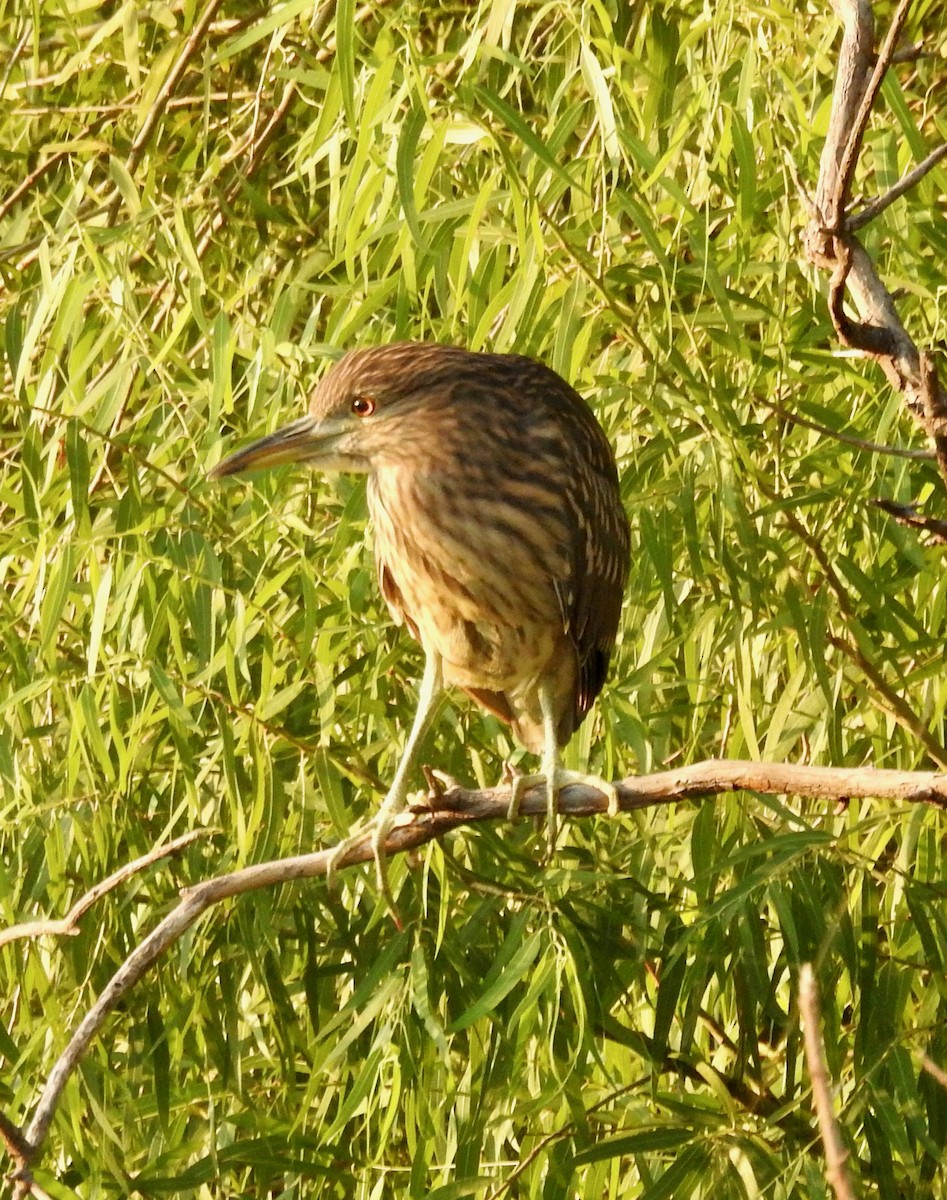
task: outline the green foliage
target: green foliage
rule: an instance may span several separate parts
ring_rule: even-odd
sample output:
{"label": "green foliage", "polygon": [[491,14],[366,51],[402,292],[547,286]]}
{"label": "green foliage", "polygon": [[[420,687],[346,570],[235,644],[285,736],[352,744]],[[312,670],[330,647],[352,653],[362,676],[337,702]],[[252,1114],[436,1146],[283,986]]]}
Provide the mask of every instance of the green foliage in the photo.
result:
{"label": "green foliage", "polygon": [[[294,416],[331,355],[357,344],[421,337],[540,356],[588,395],[616,443],[634,532],[632,579],[612,681],[566,760],[610,776],[715,756],[909,768],[947,765],[947,584],[942,555],[871,507],[872,497],[943,500],[933,464],[875,452],[859,441],[919,446],[917,431],[876,369],[839,351],[798,239],[804,215],[793,177],[813,183],[827,118],[837,29],[827,7],[503,0],[463,3],[221,5],[164,103],[163,88],[203,10],[190,3],[0,5],[4,401],[0,415],[0,910],[6,923],[59,914],[118,865],[193,827],[209,835],[98,903],[74,938],[16,943],[0,951],[0,1109],[24,1122],[65,1039],[123,959],[189,881],[328,843],[377,806],[410,720],[420,655],[392,625],[373,583],[361,483],[284,471],[243,485],[208,486],[204,474],[229,448]],[[800,962],[816,961],[840,1120],[864,1196],[946,1196],[947,1093],[920,1067],[923,1054],[947,1067],[947,824],[936,810],[860,802],[840,807],[748,796],[573,824],[549,868],[530,826],[472,829],[391,868],[408,929],[396,935],[365,872],[249,896],[207,916],[130,994],[66,1089],[40,1174],[51,1194],[207,1197],[809,1197],[826,1195],[793,996]],[[944,169],[938,169],[864,233],[919,345],[944,341]],[[940,58],[899,66],[866,141],[860,186],[873,195],[947,136]],[[492,783],[513,747],[501,724],[460,699],[443,710],[428,758],[461,779]],[[940,34],[937,5],[917,4],[910,36]]]}

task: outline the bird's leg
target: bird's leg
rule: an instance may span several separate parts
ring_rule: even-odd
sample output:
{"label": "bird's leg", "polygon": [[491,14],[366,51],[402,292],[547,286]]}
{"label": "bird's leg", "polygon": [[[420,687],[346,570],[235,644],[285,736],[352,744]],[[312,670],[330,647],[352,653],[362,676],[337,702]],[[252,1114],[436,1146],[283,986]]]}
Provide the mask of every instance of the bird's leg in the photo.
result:
{"label": "bird's leg", "polygon": [[558,837],[557,808],[558,794],[561,784],[560,777],[561,773],[560,756],[558,743],[556,714],[548,685],[541,683],[539,696],[543,722],[543,732],[544,740],[541,763],[546,786],[547,830],[547,855],[550,860],[554,857]]}
{"label": "bird's leg", "polygon": [[525,792],[545,781],[545,774],[524,774],[512,768],[508,762],[504,764],[504,771],[499,784],[510,783],[510,799],[507,810],[507,816],[508,820],[514,820],[519,816],[522,799]]}
{"label": "bird's leg", "polygon": [[547,685],[541,683],[539,695],[543,724],[543,746],[541,754],[541,773],[529,775],[514,775],[511,784],[511,796],[507,812],[509,820],[518,817],[523,794],[532,787],[544,783],[546,788],[547,808],[547,848],[550,858],[554,854],[557,837],[557,800],[561,777],[564,773],[560,765],[559,750],[556,729],[557,723],[553,700]]}
{"label": "bird's leg", "polygon": [[543,747],[541,755],[542,774],[516,776],[512,783],[508,817],[512,819],[518,815],[523,793],[541,783],[545,783],[547,806],[547,850],[550,857],[554,854],[557,839],[558,792],[569,784],[583,784],[603,793],[608,798],[608,815],[616,815],[620,810],[620,802],[617,790],[613,784],[599,777],[566,769],[561,766],[554,699],[547,684],[541,684],[538,692],[543,720]]}
{"label": "bird's leg", "polygon": [[378,885],[390,911],[400,925],[388,878],[385,843],[398,815],[406,806],[409,779],[415,766],[421,742],[430,725],[443,684],[442,664],[439,654],[428,650],[419,691],[418,704],[408,739],[393,780],[378,813],[367,825],[359,827],[334,848],[327,869],[327,881],[331,883],[331,875],[343,856],[370,831]]}
{"label": "bird's leg", "polygon": [[421,743],[430,726],[443,685],[443,674],[441,657],[435,650],[427,650],[414,720],[399,764],[387,794],[372,824],[372,846],[375,862],[377,883],[392,914],[397,913],[388,878],[385,845],[388,834],[394,826],[396,817],[407,806],[408,788],[411,775],[415,768]]}

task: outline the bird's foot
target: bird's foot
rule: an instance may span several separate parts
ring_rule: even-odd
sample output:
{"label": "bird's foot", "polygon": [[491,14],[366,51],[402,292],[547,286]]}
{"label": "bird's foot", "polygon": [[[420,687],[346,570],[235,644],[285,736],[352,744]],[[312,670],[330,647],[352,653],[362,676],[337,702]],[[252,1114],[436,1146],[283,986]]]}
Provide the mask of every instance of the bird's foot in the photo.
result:
{"label": "bird's foot", "polygon": [[326,869],[327,886],[331,888],[333,875],[349,852],[369,838],[375,866],[376,881],[390,915],[399,931],[403,930],[403,923],[392,892],[388,875],[386,845],[388,836],[398,821],[401,812],[383,808],[372,820],[358,827],[334,847],[330,854]]}
{"label": "bird's foot", "polygon": [[597,775],[570,770],[560,769],[557,779],[559,789],[571,785],[579,785],[586,786],[600,792],[607,798],[607,812],[609,816],[617,816],[621,810],[620,798],[616,786],[611,782]]}
{"label": "bird's foot", "polygon": [[375,865],[376,883],[395,925],[399,932],[403,930],[403,923],[391,889],[387,866],[387,853],[386,844],[388,835],[397,823],[400,812],[383,808],[372,822],[372,837],[371,842]]}
{"label": "bird's foot", "polygon": [[524,774],[520,772],[507,760],[503,764],[500,782],[500,787],[506,784],[510,785],[510,799],[507,811],[507,820],[515,820],[519,815],[523,795],[533,787],[541,785],[545,782],[545,777],[541,774]]}
{"label": "bird's foot", "polygon": [[498,786],[502,786],[508,784],[512,784],[520,773],[513,763],[511,759],[504,759],[502,763],[500,778]]}
{"label": "bird's foot", "polygon": [[556,817],[558,809],[558,794],[565,787],[572,785],[582,785],[590,787],[604,794],[608,802],[608,815],[615,816],[620,810],[620,799],[614,784],[597,776],[558,767],[548,776],[543,774],[523,775],[514,775],[511,784],[511,796],[507,812],[508,819],[515,819],[519,814],[523,795],[532,788],[545,785],[547,801],[547,850],[550,857],[554,855],[558,833]]}
{"label": "bird's foot", "polygon": [[366,839],[372,830],[374,823],[370,821],[357,827],[330,850],[326,868],[326,877],[327,887],[331,888],[334,875],[353,849]]}
{"label": "bird's foot", "polygon": [[557,808],[558,792],[569,780],[565,778],[570,773],[558,768],[548,776],[542,773],[526,775],[512,772],[509,764],[505,764],[505,770],[512,774],[510,800],[507,811],[508,819],[512,820],[517,818],[519,814],[523,795],[534,787],[545,786],[547,799],[546,812],[547,856],[550,860],[554,856],[558,837]]}
{"label": "bird's foot", "polygon": [[408,797],[407,807],[410,812],[429,812],[436,811],[440,806],[439,801],[449,791],[460,788],[461,784],[452,776],[443,770],[426,765],[422,765],[422,772],[428,785],[426,791],[415,793]]}

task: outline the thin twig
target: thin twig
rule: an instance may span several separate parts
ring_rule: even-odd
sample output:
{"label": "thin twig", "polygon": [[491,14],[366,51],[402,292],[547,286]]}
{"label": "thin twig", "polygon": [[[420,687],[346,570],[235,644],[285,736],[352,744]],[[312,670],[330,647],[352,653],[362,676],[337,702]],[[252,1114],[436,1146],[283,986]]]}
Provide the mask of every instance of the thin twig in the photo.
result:
{"label": "thin twig", "polygon": [[78,921],[96,901],[128,879],[158,861],[174,854],[197,839],[207,835],[207,830],[193,830],[164,845],[155,847],[146,854],[124,865],[89,890],[77,901],[63,918],[40,920],[22,923],[0,930],[0,947],[19,939],[31,939],[44,935],[71,936],[79,933]]}
{"label": "thin twig", "polygon": [[[164,113],[167,104],[184,71],[200,44],[223,0],[209,0],[198,21],[194,25],[176,60],[170,69],[133,142],[125,163],[129,175],[133,175],[155,127]],[[116,192],[108,216],[108,225],[114,224],[121,204],[121,194]]]}
{"label": "thin twig", "polygon": [[807,1067],[812,1087],[814,1104],[825,1154],[826,1176],[839,1200],[855,1200],[846,1165],[848,1153],[844,1146],[838,1124],[834,1115],[831,1094],[831,1084],[825,1064],[820,1025],[820,1017],[814,973],[810,964],[806,963],[800,968],[799,989],[799,1006],[802,1019]]}
{"label": "thin twig", "polygon": [[[96,115],[111,119],[120,114],[135,109],[140,101],[139,91],[128,92],[124,100],[98,104],[43,104],[17,106],[16,111],[17,116],[31,116],[48,117],[53,115],[68,116]],[[205,94],[185,95],[169,99],[166,107],[168,111],[191,107],[200,107],[208,103],[231,103],[253,99],[255,92],[236,89],[232,91],[212,91]]]}
{"label": "thin twig", "polygon": [[839,224],[832,229],[839,232],[844,222],[851,181],[860,151],[865,130],[878,93],[888,68],[912,0],[901,0],[893,16],[877,56],[871,76],[864,90],[840,159],[836,187],[837,206],[834,213]]}
{"label": "thin twig", "polygon": [[810,219],[810,227],[806,236],[810,260],[818,261],[820,251],[828,251],[828,260],[819,265],[832,266],[831,236],[841,229],[844,215],[845,191],[840,185],[840,169],[845,147],[867,82],[873,60],[874,42],[874,17],[870,0],[832,0],[833,7],[843,26],[843,37],[839,53],[827,135],[820,159],[820,169],[815,194],[815,214]]}
{"label": "thin twig", "polygon": [[918,461],[936,461],[936,455],[932,450],[916,449],[881,444],[866,440],[844,431],[835,430],[786,409],[777,403],[761,397],[756,397],[757,401],[774,411],[777,415],[795,425],[807,428],[832,439],[870,453]]}
{"label": "thin twig", "polygon": [[872,686],[873,691],[868,694],[873,703],[889,716],[923,746],[932,761],[947,771],[947,750],[929,730],[921,717],[888,682],[876,665],[869,660],[854,643],[838,635],[828,635],[826,641],[846,656],[861,672]]}
{"label": "thin twig", "polygon": [[[869,694],[872,701],[912,735],[926,750],[931,760],[942,768],[947,769],[947,749],[935,738],[922,719],[888,682],[882,673],[862,652],[856,645],[841,636],[828,634],[827,641],[852,661],[872,685],[874,690]],[[850,626],[858,620],[857,608],[822,545],[795,514],[788,510],[782,515],[785,522],[808,547],[821,568],[825,581],[835,595],[840,614]]]}
{"label": "thin twig", "polygon": [[943,1088],[947,1089],[947,1073],[941,1067],[936,1064],[926,1055],[924,1055],[921,1063],[922,1069],[932,1076]]}
{"label": "thin twig", "polygon": [[866,225],[907,192],[937,165],[947,154],[947,143],[944,143],[908,172],[884,194],[868,204],[860,212],[846,220],[846,230],[854,232]]}
{"label": "thin twig", "polygon": [[4,95],[12,72],[28,40],[33,28],[32,22],[26,20],[23,30],[6,63],[0,82],[0,95]]}
{"label": "thin twig", "polygon": [[925,49],[924,44],[919,42],[912,45],[902,47],[893,54],[891,59],[892,63],[915,62],[923,58],[931,58],[935,56],[935,52],[930,50]]}
{"label": "thin twig", "polygon": [[[921,717],[888,681],[877,666],[849,639],[836,634],[828,634],[825,641],[843,654],[858,668],[872,686],[869,696],[872,701],[923,746],[932,762],[947,770],[947,750],[929,730]],[[827,582],[838,599],[840,609],[848,622],[857,620],[851,599],[825,555],[822,547],[813,539],[806,540],[819,562]]]}
{"label": "thin twig", "polygon": [[[207,222],[197,242],[196,253],[198,260],[202,258],[214,235],[226,220],[225,207],[233,202],[247,182],[254,176],[262,163],[264,153],[271,143],[285,118],[296,92],[296,84],[291,81],[285,87],[279,103],[272,112],[258,139],[253,143],[252,133],[246,136],[226,161],[234,160],[249,147],[250,154],[243,172],[225,193],[225,206],[220,206]],[[192,350],[192,354],[199,351],[202,340]]]}
{"label": "thin twig", "polygon": [[29,1158],[31,1150],[21,1130],[9,1120],[4,1113],[0,1112],[0,1139],[3,1143],[10,1157],[16,1165],[17,1169],[21,1168]]}
{"label": "thin twig", "polygon": [[899,524],[928,533],[930,544],[947,545],[947,521],[921,514],[915,504],[901,504],[881,498],[876,498],[872,503],[895,520]]}
{"label": "thin twig", "polygon": [[52,155],[30,173],[8,196],[0,206],[0,220],[4,219],[14,206],[47,174],[65,159],[69,157],[69,151],[61,151]]}
{"label": "thin twig", "polygon": [[[822,152],[816,196],[816,215],[809,220],[804,237],[807,257],[814,265],[832,272],[829,309],[837,335],[843,343],[878,361],[891,385],[903,395],[910,412],[933,442],[939,471],[947,486],[947,391],[940,385],[932,363],[921,353],[900,320],[894,300],[882,282],[871,258],[852,231],[889,203],[922,173],[912,174],[850,222],[846,219],[851,181],[866,125],[907,15],[910,0],[900,0],[878,55],[874,55],[874,20],[870,0],[832,0],[844,27],[826,142]],[[846,292],[851,296],[860,317],[854,321],[844,310]],[[929,170],[930,155],[920,167]]]}
{"label": "thin twig", "polygon": [[20,1176],[14,1176],[15,1185],[13,1194],[14,1200],[53,1200],[52,1196],[34,1179],[27,1174]]}

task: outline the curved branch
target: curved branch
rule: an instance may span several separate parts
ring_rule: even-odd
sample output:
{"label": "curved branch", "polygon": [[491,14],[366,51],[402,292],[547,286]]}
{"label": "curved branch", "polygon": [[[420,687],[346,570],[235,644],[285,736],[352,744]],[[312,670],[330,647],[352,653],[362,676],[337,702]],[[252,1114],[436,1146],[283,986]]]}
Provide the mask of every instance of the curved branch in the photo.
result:
{"label": "curved branch", "polygon": [[77,901],[63,918],[31,921],[0,929],[0,947],[19,939],[30,939],[47,934],[59,936],[73,936],[79,933],[78,921],[96,901],[132,876],[158,861],[176,853],[194,841],[206,835],[207,830],[194,830],[166,844],[154,848],[146,854],[124,865],[90,889]]}
{"label": "curved branch", "polygon": [[[207,5],[196,21],[179,54],[170,68],[135,137],[125,163],[129,175],[134,175],[143,153],[157,124],[163,115],[168,103],[188,64],[200,46],[223,0],[208,0]],[[117,191],[109,208],[108,223],[111,227],[115,222],[121,205],[121,194]]]}
{"label": "curved branch", "polygon": [[[179,903],[128,956],[81,1021],[51,1071],[25,1134],[5,1118],[0,1125],[8,1150],[15,1163],[16,1196],[31,1195],[31,1168],[38,1159],[64,1087],[109,1014],[153,965],[207,910],[220,901],[265,887],[325,875],[334,855],[331,849],[259,864],[209,879],[185,890]],[[742,790],[836,800],[865,797],[947,807],[947,774],[858,768],[833,768],[734,760],[709,760],[689,766],[620,781],[616,786],[622,812]],[[506,819],[511,795],[508,788],[475,790],[453,787],[441,793],[432,792],[424,803],[403,814],[385,842],[388,856],[411,850],[472,822]],[[559,794],[559,812],[571,817],[607,814],[609,798],[587,785],[569,785]],[[331,869],[335,871],[372,859],[371,829],[367,826],[364,834]],[[545,815],[546,793],[540,786],[525,793],[520,810],[522,815]]]}
{"label": "curved branch", "polygon": [[755,400],[767,407],[781,418],[794,425],[815,431],[825,437],[868,453],[918,461],[934,461],[936,456],[930,450],[888,445],[861,438],[843,430],[833,429],[787,409],[778,403],[759,396],[754,396]]}
{"label": "curved branch", "polygon": [[898,523],[907,527],[918,529],[927,534],[930,545],[947,545],[947,521],[921,514],[915,504],[902,504],[882,498],[875,498],[872,503],[890,516]]}
{"label": "curved branch", "polygon": [[[836,203],[835,217],[845,219],[852,178],[866,128],[885,75],[891,63],[898,39],[912,0],[900,0],[870,73],[863,71],[858,102],[838,160],[838,175],[834,198]],[[863,0],[858,0],[857,4],[849,4],[849,13],[853,15],[857,11],[856,21],[859,27],[855,34],[859,41],[860,54],[873,39],[872,21],[865,21],[864,13],[866,6]],[[838,229],[839,225],[832,225],[832,230]]]}
{"label": "curved branch", "polygon": [[885,193],[869,203],[856,215],[850,218],[847,223],[848,229],[853,232],[866,225],[907,192],[947,156],[947,143],[943,143],[907,173]]}

